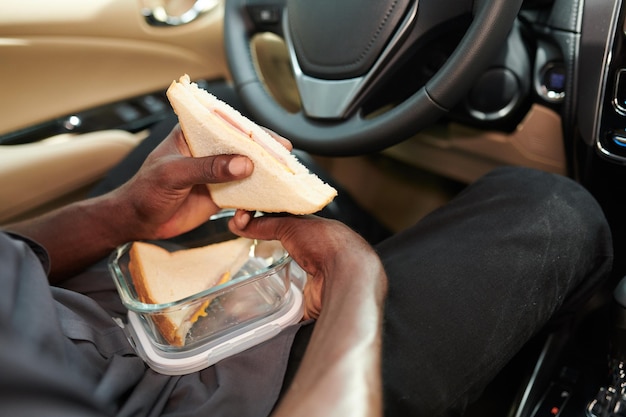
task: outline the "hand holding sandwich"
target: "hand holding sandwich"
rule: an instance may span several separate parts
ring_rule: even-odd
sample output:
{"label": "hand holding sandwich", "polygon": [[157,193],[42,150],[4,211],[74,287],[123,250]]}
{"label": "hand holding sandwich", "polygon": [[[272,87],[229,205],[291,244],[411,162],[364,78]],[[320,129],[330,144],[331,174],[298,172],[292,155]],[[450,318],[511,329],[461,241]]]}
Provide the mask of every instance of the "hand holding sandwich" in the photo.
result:
{"label": "hand holding sandwich", "polygon": [[75,203],[50,212],[37,218],[5,226],[5,229],[24,235],[38,242],[46,248],[51,258],[50,280],[54,282],[77,272],[108,255],[118,246],[129,241],[172,237],[185,232],[201,224],[219,210],[212,200],[205,183],[226,182],[247,177],[253,172],[253,165],[247,157],[234,155],[221,155],[192,158],[180,128],[176,127],[164,141],[151,153],[135,176],[119,188],[105,195]]}
{"label": "hand holding sandwich", "polygon": [[382,313],[387,284],[387,278],[379,258],[368,243],[346,226],[338,222],[311,216],[305,217],[264,217],[254,218],[247,212],[239,210],[229,224],[234,233],[251,238],[279,240],[298,264],[308,273],[309,279],[305,288],[305,316],[318,317],[314,332],[297,375],[288,393],[278,408],[276,415],[364,416],[381,415],[382,394],[380,361]]}
{"label": "hand holding sandwich", "polygon": [[172,237],[190,230],[206,221],[219,210],[213,201],[205,184],[221,183],[244,178],[252,173],[253,165],[247,157],[234,155],[221,155],[193,158],[180,127],[176,126],[170,134],[147,158],[138,173],[131,180],[115,191],[120,196],[119,200],[130,204],[130,208],[138,222],[134,228],[137,234],[132,240],[147,239],[162,239]]}
{"label": "hand holding sandwich", "polygon": [[[240,155],[223,155],[192,157],[187,141],[180,127],[176,126],[166,139],[149,155],[137,175],[116,192],[128,195],[119,197],[121,201],[130,201],[138,219],[143,221],[136,230],[138,235],[135,239],[162,239],[175,236],[190,230],[206,221],[221,209],[215,204],[206,184],[221,184],[249,177],[253,171],[253,165],[248,157]],[[263,129],[289,152],[292,148],[291,142],[269,130]]]}

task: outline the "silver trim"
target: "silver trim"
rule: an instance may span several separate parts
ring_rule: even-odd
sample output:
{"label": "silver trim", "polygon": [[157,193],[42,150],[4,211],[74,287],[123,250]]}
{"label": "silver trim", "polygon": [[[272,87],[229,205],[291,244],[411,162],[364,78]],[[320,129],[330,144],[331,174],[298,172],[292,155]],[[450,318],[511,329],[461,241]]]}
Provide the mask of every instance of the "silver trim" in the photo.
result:
{"label": "silver trim", "polygon": [[154,5],[150,7],[144,7],[141,11],[143,16],[150,25],[157,26],[181,26],[192,22],[207,12],[218,6],[220,2],[219,0],[196,0],[194,4],[186,11],[180,15],[175,16],[169,15],[169,14],[163,4]]}
{"label": "silver trim", "polygon": [[545,342],[538,359],[535,365],[532,373],[517,407],[514,417],[523,417],[524,414],[534,411],[529,409],[530,406],[531,408],[534,404],[529,403],[532,394],[540,372],[546,360],[547,355],[551,345],[554,343],[555,334],[550,334]]}
{"label": "silver trim", "polygon": [[[465,102],[465,106],[470,115],[475,118],[482,121],[491,121],[500,119],[505,117],[509,115],[515,107],[519,104],[521,96],[521,92],[518,88],[513,96],[509,102],[503,107],[496,111],[492,112],[483,112],[475,109],[471,107],[467,100]],[[517,77],[516,79],[520,88],[519,83]]]}
{"label": "silver trim", "polygon": [[546,74],[551,70],[558,66],[553,62],[548,62],[540,71],[539,77],[535,78],[535,84],[536,90],[543,99],[551,103],[560,103],[564,101],[565,95],[565,91],[558,92],[553,90],[550,90],[543,80]]}
{"label": "silver trim", "polygon": [[618,94],[617,94],[620,86],[620,82],[624,82],[624,80],[621,80],[620,77],[621,74],[626,74],[626,69],[619,69],[616,74],[616,78],[615,87],[613,93],[613,98],[612,102],[616,112],[623,116],[626,116],[626,108],[623,104],[618,102],[617,98]]}
{"label": "silver trim", "polygon": [[327,80],[311,77],[303,73],[298,61],[290,34],[287,17],[287,12],[283,13],[283,25],[285,40],[289,51],[290,59],[300,96],[304,113],[311,118],[330,119],[344,118],[351,106],[378,71],[383,63],[409,29],[416,18],[419,1],[415,1],[401,25],[369,72],[361,77],[342,80]]}
{"label": "silver trim", "polygon": [[613,8],[611,26],[608,33],[611,37],[609,42],[605,51],[604,70],[602,77],[602,90],[599,97],[596,115],[594,123],[594,140],[598,152],[605,156],[618,161],[626,161],[626,158],[614,154],[603,147],[600,138],[601,119],[604,109],[604,99],[607,92],[608,75],[611,61],[612,61],[612,52],[615,40],[619,17],[619,13],[622,1],[616,1]]}

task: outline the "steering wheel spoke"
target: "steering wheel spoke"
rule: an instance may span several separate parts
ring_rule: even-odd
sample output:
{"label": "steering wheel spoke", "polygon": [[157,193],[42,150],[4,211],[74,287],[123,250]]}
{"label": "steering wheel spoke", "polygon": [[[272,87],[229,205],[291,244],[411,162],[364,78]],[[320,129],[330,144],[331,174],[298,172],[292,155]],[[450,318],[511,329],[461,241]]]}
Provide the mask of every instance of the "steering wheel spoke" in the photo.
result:
{"label": "steering wheel spoke", "polygon": [[398,49],[401,39],[406,36],[417,16],[417,1],[411,5],[401,24],[372,65],[363,75],[351,78],[341,79],[326,79],[313,77],[304,73],[298,61],[298,57],[291,34],[288,17],[284,14],[283,21],[284,35],[290,57],[290,61],[300,95],[303,110],[306,116],[316,119],[346,119],[350,113],[358,109],[364,97],[366,89],[375,78],[394,51]]}

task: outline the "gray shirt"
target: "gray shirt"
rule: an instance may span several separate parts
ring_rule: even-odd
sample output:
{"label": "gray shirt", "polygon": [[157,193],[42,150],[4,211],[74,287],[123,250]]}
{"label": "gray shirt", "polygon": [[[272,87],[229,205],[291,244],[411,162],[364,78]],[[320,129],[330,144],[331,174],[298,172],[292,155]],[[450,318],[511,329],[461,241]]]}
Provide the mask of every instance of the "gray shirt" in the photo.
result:
{"label": "gray shirt", "polygon": [[120,301],[104,261],[57,287],[50,286],[47,280],[48,258],[45,250],[34,242],[21,237],[0,232],[0,415],[16,417],[23,416],[220,416],[265,416],[270,413],[279,395],[292,341],[298,326],[292,326],[274,338],[199,372],[182,376],[161,375],[148,368],[135,353],[122,330],[113,319],[125,317],[125,310]]}

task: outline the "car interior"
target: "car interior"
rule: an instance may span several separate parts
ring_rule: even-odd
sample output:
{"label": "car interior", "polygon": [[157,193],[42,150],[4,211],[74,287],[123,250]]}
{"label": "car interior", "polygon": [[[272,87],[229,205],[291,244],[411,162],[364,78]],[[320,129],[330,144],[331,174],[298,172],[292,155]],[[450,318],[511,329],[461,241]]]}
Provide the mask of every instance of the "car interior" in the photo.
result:
{"label": "car interior", "polygon": [[0,127],[0,224],[21,220],[86,197],[90,189],[149,136],[155,126],[173,115],[164,92],[172,81],[184,74],[252,119],[291,140],[298,154],[312,169],[341,189],[340,197],[328,211],[374,241],[409,226],[450,199],[483,174],[499,166],[525,166],[570,177],[590,190],[603,208],[613,232],[615,259],[613,274],[575,318],[547,329],[526,345],[467,412],[467,416],[607,416],[625,413],[626,377],[623,373],[626,319],[625,247],[626,115],[626,11],[620,0],[398,0],[394,1],[204,0],[60,0],[53,2],[23,0],[0,3],[0,77],[3,81]]}

